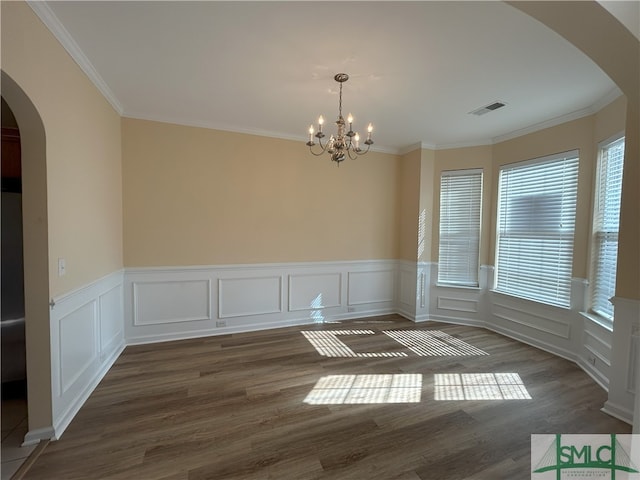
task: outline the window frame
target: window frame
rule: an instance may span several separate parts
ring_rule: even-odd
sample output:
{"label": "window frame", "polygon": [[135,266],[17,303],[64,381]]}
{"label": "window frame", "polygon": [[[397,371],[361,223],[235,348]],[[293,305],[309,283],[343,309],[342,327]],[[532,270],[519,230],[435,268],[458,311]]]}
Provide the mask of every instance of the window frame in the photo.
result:
{"label": "window frame", "polygon": [[[500,166],[498,176],[495,242],[495,271],[493,291],[502,294],[554,307],[567,309],[571,308],[571,292],[572,272],[575,244],[575,237],[580,160],[579,149],[559,153],[507,164]],[[508,172],[536,166],[555,165],[560,162],[557,168],[568,169],[572,181],[564,182],[569,176],[555,173],[533,172],[532,180],[543,185],[554,185],[546,183],[549,177],[563,180],[558,191],[551,188],[545,193],[538,194],[540,201],[525,199],[527,191],[522,186],[512,192],[509,199],[509,192],[503,193],[503,188],[515,188],[509,186],[505,187],[505,182],[516,181]],[[549,262],[536,267],[532,266],[536,254],[535,249],[552,253],[549,257]],[[547,210],[546,216],[531,217],[524,214],[509,214],[508,210],[517,210],[524,208],[534,212]],[[507,256],[514,251],[518,254],[514,263],[503,266],[503,250]],[[536,282],[532,280],[528,284],[519,277],[531,277],[535,270]],[[559,273],[555,278],[550,274],[543,277],[544,266],[549,273],[554,270]],[[555,216],[559,217],[556,229],[550,227]],[[557,248],[548,250],[545,242],[557,244]],[[551,292],[554,283],[556,291],[555,296],[544,297]],[[528,230],[521,227],[529,218],[533,218],[527,225]],[[511,288],[508,284],[510,275],[513,278]],[[538,227],[528,225],[537,220]],[[515,202],[517,206],[502,204]],[[502,270],[506,270],[505,277],[501,277]],[[545,286],[541,279],[549,280]],[[530,254],[520,255],[521,250]],[[562,257],[563,249],[568,255]],[[552,261],[553,257],[557,258],[557,262]],[[517,205],[520,196],[521,205]],[[565,243],[570,242],[570,249]],[[538,288],[532,289],[533,284]],[[556,211],[549,207],[554,206]]]}
{"label": "window frame", "polygon": [[[439,211],[438,237],[439,241],[438,248],[438,273],[437,286],[472,288],[479,288],[480,270],[480,249],[482,230],[482,212],[483,206],[484,168],[471,168],[473,169],[445,170],[440,172]],[[450,246],[449,250],[455,250],[455,245],[451,245],[451,240],[443,242],[443,203],[444,179],[464,177],[469,183],[477,178],[479,182],[477,189],[470,191],[468,196],[463,199],[470,202],[476,194],[478,199],[477,205],[468,203],[477,213],[477,229],[470,228],[459,240],[470,242],[475,241],[476,256],[474,260],[475,274],[465,278],[461,275],[463,268],[458,274],[460,278],[454,279],[456,275],[454,270],[447,274],[448,279],[442,275],[443,257],[447,257],[447,253],[443,251],[443,246],[446,242]],[[472,256],[468,255],[465,262],[467,273],[471,273],[471,266]],[[454,196],[466,193],[461,191],[450,192]],[[470,235],[470,231],[477,231],[477,235]]]}
{"label": "window frame", "polygon": [[[618,208],[616,213],[617,223],[615,231],[604,230],[604,220],[607,203],[606,192],[612,188],[609,182],[609,169],[603,170],[603,166],[605,151],[622,143],[622,152],[621,167],[619,171],[619,183],[617,187],[619,194],[621,195],[624,167],[625,134],[621,132],[603,141],[598,143],[598,152],[595,175],[592,220],[590,269],[589,282],[588,308],[587,315],[612,328],[614,320],[614,306],[610,303],[610,308],[600,309],[596,299],[599,294],[595,292],[599,288],[600,254],[601,249],[599,240],[601,237],[603,243],[615,243],[615,258],[612,265],[608,263],[606,276],[613,276],[611,298],[614,297],[617,271],[619,223],[619,218],[621,203],[621,196],[617,200]],[[606,240],[613,236],[616,240]],[[607,152],[607,163],[610,157]],[[606,173],[607,179],[602,178]]]}

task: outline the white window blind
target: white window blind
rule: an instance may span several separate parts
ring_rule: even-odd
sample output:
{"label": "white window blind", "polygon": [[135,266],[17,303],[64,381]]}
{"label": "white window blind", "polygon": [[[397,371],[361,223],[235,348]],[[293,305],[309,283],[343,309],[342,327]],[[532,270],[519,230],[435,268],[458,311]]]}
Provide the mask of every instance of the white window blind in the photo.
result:
{"label": "white window blind", "polygon": [[499,202],[498,206],[496,268],[496,290],[505,293],[553,305],[569,307],[574,239],[578,170],[579,161],[577,150],[561,154],[506,166],[501,169],[499,183]]}
{"label": "white window blind", "polygon": [[619,217],[621,197],[624,151],[624,137],[606,145],[600,151],[594,220],[592,284],[591,293],[591,308],[593,312],[613,321],[613,306],[609,300],[615,292],[616,269],[618,244]]}
{"label": "white window blind", "polygon": [[438,278],[438,283],[452,284],[464,286],[478,286],[479,248],[481,221],[482,182],[482,170],[444,171],[441,176]]}

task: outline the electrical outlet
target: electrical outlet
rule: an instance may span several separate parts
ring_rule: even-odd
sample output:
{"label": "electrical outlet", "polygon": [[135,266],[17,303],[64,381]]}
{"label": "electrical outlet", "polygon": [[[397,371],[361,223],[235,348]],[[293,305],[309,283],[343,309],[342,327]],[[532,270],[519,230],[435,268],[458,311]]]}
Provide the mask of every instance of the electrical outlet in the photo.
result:
{"label": "electrical outlet", "polygon": [[63,258],[58,258],[58,276],[60,276],[60,277],[66,274],[66,260]]}
{"label": "electrical outlet", "polygon": [[596,363],[596,357],[594,356],[589,356],[588,358],[588,362],[592,364],[593,365],[597,364]]}
{"label": "electrical outlet", "polygon": [[357,309],[353,306],[349,306],[348,308],[348,312],[355,312],[356,310]]}
{"label": "electrical outlet", "polygon": [[226,327],[226,320],[217,320],[216,323],[216,327]]}

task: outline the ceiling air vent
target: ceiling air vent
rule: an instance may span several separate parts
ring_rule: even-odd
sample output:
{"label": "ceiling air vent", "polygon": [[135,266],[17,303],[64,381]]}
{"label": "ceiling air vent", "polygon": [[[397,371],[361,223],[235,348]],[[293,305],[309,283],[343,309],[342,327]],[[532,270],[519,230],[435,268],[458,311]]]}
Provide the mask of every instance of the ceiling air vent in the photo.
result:
{"label": "ceiling air vent", "polygon": [[480,116],[485,114],[503,107],[506,105],[504,102],[497,101],[490,104],[472,111],[468,113]]}

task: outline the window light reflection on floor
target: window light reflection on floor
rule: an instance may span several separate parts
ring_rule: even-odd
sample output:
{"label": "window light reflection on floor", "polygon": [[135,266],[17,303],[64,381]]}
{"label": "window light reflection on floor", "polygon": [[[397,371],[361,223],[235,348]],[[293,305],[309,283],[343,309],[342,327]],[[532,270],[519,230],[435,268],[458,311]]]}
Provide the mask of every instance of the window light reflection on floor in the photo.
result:
{"label": "window light reflection on floor", "polygon": [[302,331],[302,333],[321,355],[329,357],[336,357],[340,358],[349,357],[361,357],[365,358],[384,357],[406,357],[409,355],[404,352],[367,352],[361,353],[355,352],[339,339],[336,337],[339,335],[373,335],[376,333],[372,330],[335,330],[333,331]]}
{"label": "window light reflection on floor", "polygon": [[320,378],[310,393],[305,398],[304,402],[311,405],[332,404],[371,404],[394,403],[419,403],[421,399],[422,379],[422,374],[364,374],[360,375],[331,375]]}
{"label": "window light reflection on floor", "polygon": [[488,353],[446,333],[436,330],[391,330],[384,333],[420,356],[463,356],[488,355]]}
{"label": "window light reflection on floor", "polygon": [[[383,333],[405,347],[410,351],[420,356],[465,356],[488,355],[488,353],[446,333],[436,330],[385,330]],[[407,357],[408,353],[399,351],[383,352],[355,352],[339,339],[338,335],[376,335],[374,330],[329,330],[327,331],[302,331],[302,333],[321,355],[329,357],[362,357],[366,358],[379,357]]]}
{"label": "window light reflection on floor", "polygon": [[435,400],[449,401],[460,400],[522,400],[532,399],[518,373],[473,373],[469,374],[434,374],[434,394]]}

